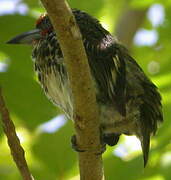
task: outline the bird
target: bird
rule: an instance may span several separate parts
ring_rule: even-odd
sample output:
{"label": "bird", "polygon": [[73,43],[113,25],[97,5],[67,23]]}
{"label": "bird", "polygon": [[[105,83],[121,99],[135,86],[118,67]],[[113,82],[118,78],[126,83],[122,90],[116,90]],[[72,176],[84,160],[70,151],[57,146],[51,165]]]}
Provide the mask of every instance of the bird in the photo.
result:
{"label": "bird", "polygon": [[[82,36],[82,39],[87,56],[93,82],[95,89],[96,100],[100,116],[100,127],[102,135],[102,142],[110,146],[113,146],[117,144],[121,135],[135,135],[140,140],[143,154],[144,166],[145,167],[147,163],[149,154],[151,136],[155,134],[160,124],[163,120],[161,97],[157,87],[152,82],[145,74],[141,67],[137,63],[129,54],[128,50],[113,36],[105,29],[102,26],[98,20],[85,12],[77,9],[72,9],[72,12],[75,18]],[[70,119],[73,119],[73,101],[72,94],[69,83],[69,79],[62,51],[60,47],[59,41],[47,12],[38,18],[35,29],[18,35],[7,42],[9,44],[25,44],[33,46],[32,54],[32,58],[34,62],[35,71],[38,77],[38,80],[46,95],[55,105],[63,110]]]}

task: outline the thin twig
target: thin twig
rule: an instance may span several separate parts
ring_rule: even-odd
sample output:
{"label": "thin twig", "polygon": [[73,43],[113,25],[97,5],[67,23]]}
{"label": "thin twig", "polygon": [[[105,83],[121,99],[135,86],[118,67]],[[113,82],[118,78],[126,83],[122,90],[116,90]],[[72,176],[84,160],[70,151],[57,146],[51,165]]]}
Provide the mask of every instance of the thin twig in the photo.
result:
{"label": "thin twig", "polygon": [[24,151],[21,145],[20,144],[19,138],[17,136],[15,129],[15,127],[11,119],[10,118],[9,112],[5,104],[4,98],[3,97],[1,87],[0,89],[0,111],[2,118],[2,120],[3,128],[8,140],[8,144],[10,148],[11,152],[11,153],[16,164],[23,178],[23,180],[33,180],[33,178],[30,172],[29,171],[27,163],[25,159],[24,152]]}
{"label": "thin twig", "polygon": [[98,109],[96,104],[95,89],[93,85],[89,67],[87,58],[80,33],[78,28],[74,17],[70,8],[65,0],[41,0],[48,13],[58,38],[64,57],[64,61],[66,65],[67,71],[69,76],[72,93],[74,110],[74,118],[76,134],[77,144],[80,149],[87,150],[84,152],[79,153],[79,158],[80,176],[81,180],[102,180],[103,176],[102,156],[98,153],[101,151],[100,135],[99,128],[99,116]]}

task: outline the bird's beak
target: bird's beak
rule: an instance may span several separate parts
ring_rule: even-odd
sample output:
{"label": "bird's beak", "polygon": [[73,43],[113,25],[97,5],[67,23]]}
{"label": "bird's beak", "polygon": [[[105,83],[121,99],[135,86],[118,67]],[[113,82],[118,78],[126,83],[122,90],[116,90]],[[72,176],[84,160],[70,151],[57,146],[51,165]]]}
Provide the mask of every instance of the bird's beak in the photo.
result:
{"label": "bird's beak", "polygon": [[41,34],[39,29],[36,29],[29,31],[21,34],[13,38],[6,43],[8,44],[32,44],[34,40],[39,40],[41,38]]}

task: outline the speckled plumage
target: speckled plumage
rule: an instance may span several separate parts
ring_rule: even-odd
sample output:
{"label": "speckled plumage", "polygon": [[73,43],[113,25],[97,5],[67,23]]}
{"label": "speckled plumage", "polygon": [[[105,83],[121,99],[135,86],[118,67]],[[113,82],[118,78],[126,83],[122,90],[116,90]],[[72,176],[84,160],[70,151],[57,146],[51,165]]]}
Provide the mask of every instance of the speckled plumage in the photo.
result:
{"label": "speckled plumage", "polygon": [[[100,117],[101,127],[104,138],[104,142],[110,145],[114,145],[118,142],[120,134],[135,135],[140,139],[144,156],[144,164],[146,164],[148,157],[150,139],[150,135],[155,133],[157,129],[157,124],[162,121],[161,98],[156,87],[146,76],[142,70],[132,57],[128,53],[126,49],[107,31],[103,28],[97,20],[84,12],[74,9],[73,12],[81,32],[90,67],[96,90],[96,96],[98,105],[100,112]],[[34,39],[32,56],[35,62],[35,69],[38,75],[38,78],[46,94],[53,103],[63,109],[71,120],[73,115],[72,96],[66,70],[59,44],[53,28],[47,15],[46,15],[38,20],[36,28],[40,30],[41,38]]]}

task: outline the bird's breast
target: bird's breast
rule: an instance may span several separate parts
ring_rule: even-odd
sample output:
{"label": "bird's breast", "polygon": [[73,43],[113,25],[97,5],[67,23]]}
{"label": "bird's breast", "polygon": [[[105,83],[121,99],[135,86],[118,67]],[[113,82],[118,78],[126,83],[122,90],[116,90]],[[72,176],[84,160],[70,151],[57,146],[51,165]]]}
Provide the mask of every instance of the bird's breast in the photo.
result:
{"label": "bird's breast", "polygon": [[[46,95],[55,105],[60,107],[67,115],[70,118],[72,118],[73,114],[73,105],[72,101],[71,90],[69,86],[69,82],[67,74],[65,68],[64,69],[63,65],[52,65],[50,66],[46,64],[43,66],[45,67],[37,68],[38,78],[41,85]],[[34,66],[38,66],[37,64]]]}
{"label": "bird's breast", "polygon": [[44,90],[44,91],[47,96],[55,105],[60,107],[63,111],[65,111],[69,118],[72,118],[73,110],[71,92],[69,85],[69,82],[66,70],[64,64],[63,56],[58,43],[56,37],[54,33],[52,33],[44,39],[40,40],[33,48],[32,57],[34,61],[35,65],[35,70],[37,73],[39,82]]}

